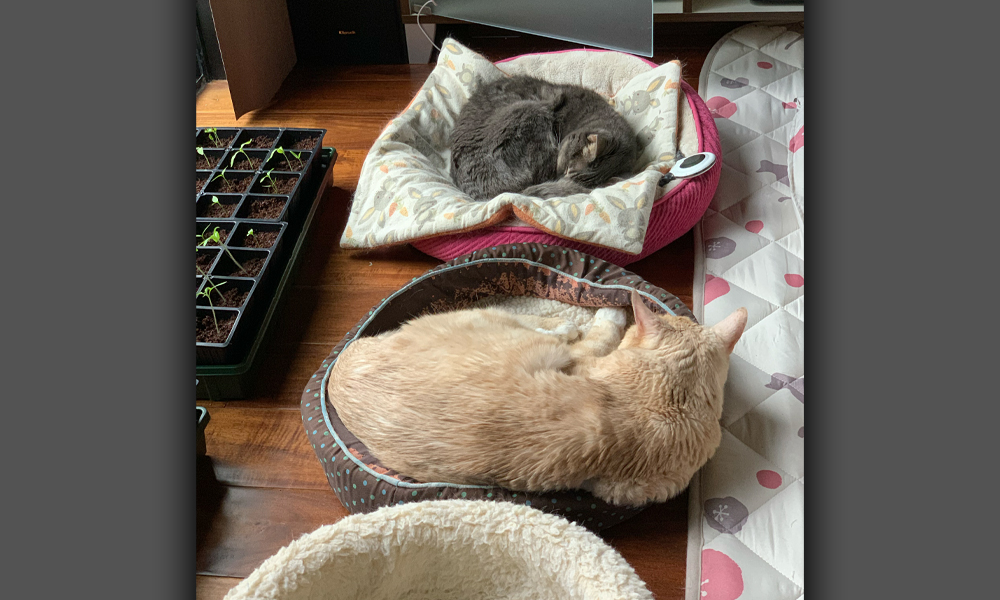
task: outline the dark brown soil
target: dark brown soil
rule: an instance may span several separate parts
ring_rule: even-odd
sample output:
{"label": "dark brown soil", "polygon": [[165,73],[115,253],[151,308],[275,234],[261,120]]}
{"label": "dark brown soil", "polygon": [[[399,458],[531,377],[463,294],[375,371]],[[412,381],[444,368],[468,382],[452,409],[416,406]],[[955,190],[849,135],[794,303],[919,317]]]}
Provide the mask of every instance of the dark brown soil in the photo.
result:
{"label": "dark brown soil", "polygon": [[[215,258],[215,254],[210,252],[198,252],[196,255],[196,275],[203,274],[208,272]],[[201,271],[197,270],[201,268]]]}
{"label": "dark brown soil", "polygon": [[217,268],[216,275],[223,276],[254,277],[258,275],[264,266],[265,258],[254,258],[240,261],[244,269],[242,272],[236,265],[232,264],[232,260],[227,258],[223,260],[221,266]]}
{"label": "dark brown soil", "polygon": [[222,203],[221,201],[218,203],[210,202],[203,204],[196,217],[205,218],[228,218],[234,213],[239,203]]}
{"label": "dark brown soil", "polygon": [[243,247],[256,248],[268,248],[272,247],[277,239],[279,231],[260,231],[251,236],[245,236],[243,242]]}
{"label": "dark brown soil", "polygon": [[207,155],[203,156],[196,153],[196,169],[210,169],[214,168],[221,158],[220,156],[215,156]]}
{"label": "dark brown soil", "polygon": [[199,193],[207,180],[207,177],[196,176],[196,185],[195,194]]}
{"label": "dark brown soil", "polygon": [[200,137],[201,145],[202,147],[221,148],[227,147],[236,135],[226,135],[216,134],[220,141],[220,144],[215,144],[208,134],[203,133]]}
{"label": "dark brown soil", "polygon": [[298,150],[302,149],[311,150],[319,140],[319,136],[314,136],[307,138],[302,139],[289,146],[293,149]]}
{"label": "dark brown soil", "polygon": [[252,175],[237,179],[231,179],[227,177],[221,177],[214,182],[218,187],[217,191],[224,193],[242,193],[251,183],[253,178]]}
{"label": "dark brown soil", "polygon": [[213,319],[212,313],[196,316],[196,341],[206,343],[224,343],[226,340],[235,323],[236,315],[228,312],[224,313],[215,313],[218,324],[218,331],[216,328],[216,323]]}
{"label": "dark brown soil", "polygon": [[241,155],[233,164],[231,168],[237,170],[255,170],[260,166],[264,159],[257,157],[246,157]]}
{"label": "dark brown soil", "polygon": [[265,149],[270,148],[273,144],[275,140],[275,137],[268,135],[259,135],[254,137],[252,143],[248,145],[248,147],[258,149],[264,148]]}
{"label": "dark brown soil", "polygon": [[284,194],[290,193],[294,188],[298,178],[293,176],[284,177],[280,176],[274,176],[274,187],[267,187],[273,182],[269,181],[265,182],[263,186],[269,193]]}
{"label": "dark brown soil", "polygon": [[222,286],[216,292],[212,292],[210,300],[213,306],[218,307],[240,308],[244,302],[249,295],[250,291],[246,289],[242,291],[234,287]]}
{"label": "dark brown soil", "polygon": [[[228,230],[221,227],[219,229],[219,235],[222,242],[225,242],[228,236]],[[204,242],[199,245],[205,246],[215,246],[219,245],[212,241]],[[211,235],[214,227],[208,229],[203,235],[207,236]]]}
{"label": "dark brown soil", "polygon": [[247,212],[247,218],[254,219],[263,219],[276,220],[280,216],[285,204],[285,200],[274,198],[266,198],[262,199],[256,199],[252,201]]}
{"label": "dark brown soil", "polygon": [[305,157],[300,161],[293,158],[290,161],[288,158],[282,157],[274,165],[274,169],[280,171],[301,171],[306,165],[306,159]]}

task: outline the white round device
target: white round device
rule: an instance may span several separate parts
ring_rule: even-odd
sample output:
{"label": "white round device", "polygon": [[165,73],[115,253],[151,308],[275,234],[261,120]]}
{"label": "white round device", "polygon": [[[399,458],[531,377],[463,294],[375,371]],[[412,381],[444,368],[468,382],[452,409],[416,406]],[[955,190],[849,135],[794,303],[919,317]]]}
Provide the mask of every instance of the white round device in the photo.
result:
{"label": "white round device", "polygon": [[686,157],[674,165],[668,173],[673,178],[681,179],[690,178],[701,174],[707,171],[716,162],[716,157],[713,153],[707,152],[700,152]]}

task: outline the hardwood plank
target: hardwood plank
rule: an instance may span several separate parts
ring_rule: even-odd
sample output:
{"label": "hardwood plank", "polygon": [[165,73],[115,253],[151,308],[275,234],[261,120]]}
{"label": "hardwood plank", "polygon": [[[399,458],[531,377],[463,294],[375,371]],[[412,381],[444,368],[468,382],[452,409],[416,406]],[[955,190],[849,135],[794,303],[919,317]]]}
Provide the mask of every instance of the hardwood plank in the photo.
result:
{"label": "hardwood plank", "polygon": [[198,575],[196,578],[196,600],[223,600],[226,594],[242,580],[241,578],[224,577],[203,575]]}
{"label": "hardwood plank", "polygon": [[246,577],[262,562],[293,540],[326,524],[333,523],[348,515],[332,490],[306,490],[238,487],[218,483],[210,484],[199,481],[198,514],[199,518],[196,574],[232,577]]}
{"label": "hardwood plank", "polygon": [[687,515],[688,497],[686,491],[668,502],[650,507],[635,517],[603,533],[602,538],[618,551],[629,563],[658,600],[683,600],[685,589],[687,532]]}
{"label": "hardwood plank", "polygon": [[206,431],[206,446],[216,479],[221,483],[238,486],[329,490],[329,486],[321,466],[305,434],[298,406],[286,408],[259,408],[225,407],[210,410],[211,419]]}
{"label": "hardwood plank", "polygon": [[[269,348],[262,361],[262,369],[258,376],[257,389],[249,398],[228,400],[225,404],[226,408],[290,408],[298,410],[303,392],[315,371],[320,367],[332,348],[333,344],[299,344],[293,347]],[[209,409],[214,421],[214,410]]]}

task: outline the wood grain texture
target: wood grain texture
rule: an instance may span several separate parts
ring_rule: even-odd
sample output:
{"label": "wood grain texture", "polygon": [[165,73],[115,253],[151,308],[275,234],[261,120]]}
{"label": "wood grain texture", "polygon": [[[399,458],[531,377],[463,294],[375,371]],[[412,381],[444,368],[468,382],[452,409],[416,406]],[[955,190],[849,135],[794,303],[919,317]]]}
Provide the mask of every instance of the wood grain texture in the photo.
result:
{"label": "wood grain texture", "polygon": [[[208,456],[198,462],[196,587],[199,600],[217,600],[263,561],[293,539],[349,514],[330,489],[303,431],[298,410],[302,392],[332,347],[374,304],[440,262],[406,245],[377,251],[344,251],[338,246],[362,163],[369,147],[390,119],[404,108],[429,73],[432,64],[295,69],[270,106],[235,120],[225,81],[210,83],[197,99],[197,126],[297,126],[327,128],[324,144],[339,149],[331,187],[325,193],[286,303],[277,320],[277,333],[265,349],[256,393],[248,399],[196,403],[209,409],[211,419],[206,431]],[[686,495],[651,508],[636,518],[606,532],[605,537],[630,563],[659,600],[683,598],[686,554],[687,510]],[[689,233],[660,251],[627,268],[691,304],[693,271],[693,235]],[[708,50],[721,33],[705,25],[701,33],[677,30],[675,46],[657,39],[657,62],[680,58],[685,65],[686,78],[692,85]],[[494,39],[492,49],[484,39],[481,44],[490,54],[521,53],[523,49]]]}
{"label": "wood grain texture", "polygon": [[285,408],[255,408],[226,407],[210,410],[211,419],[206,429],[212,428],[212,435],[206,435],[207,455],[211,457],[216,478],[221,483],[240,486],[328,490],[329,486],[321,466],[304,433],[301,414],[296,406]]}
{"label": "wood grain texture", "polygon": [[196,575],[196,597],[200,600],[223,600],[226,594],[242,580],[241,578],[223,577],[218,576]]}
{"label": "wood grain texture", "polygon": [[199,544],[196,555],[196,574],[244,578],[264,561],[293,540],[326,524],[334,523],[349,514],[331,490],[318,490],[251,488],[225,485],[220,483],[216,489],[211,488],[205,493],[213,496],[211,501],[202,499],[200,488],[198,511],[204,525],[197,531]]}

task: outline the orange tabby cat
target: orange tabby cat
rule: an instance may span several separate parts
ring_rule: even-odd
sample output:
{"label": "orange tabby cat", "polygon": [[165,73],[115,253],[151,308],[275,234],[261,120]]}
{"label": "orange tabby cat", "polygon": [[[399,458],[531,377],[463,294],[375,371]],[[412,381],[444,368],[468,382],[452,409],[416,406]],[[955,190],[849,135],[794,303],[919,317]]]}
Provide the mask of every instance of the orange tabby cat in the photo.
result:
{"label": "orange tabby cat", "polygon": [[626,315],[622,309],[600,308],[586,337],[581,340],[575,326],[560,319],[515,315],[492,309],[464,310],[418,318],[391,332],[354,341],[343,351],[332,372],[328,386],[330,398],[344,424],[387,466],[421,481],[492,485],[530,492],[585,488],[603,500],[620,505],[636,505],[672,498],[686,487],[694,473],[713,455],[721,440],[720,417],[730,354],[746,326],[747,312],[742,307],[710,329],[682,317],[654,315],[633,290],[632,301],[635,324],[623,333]]}

